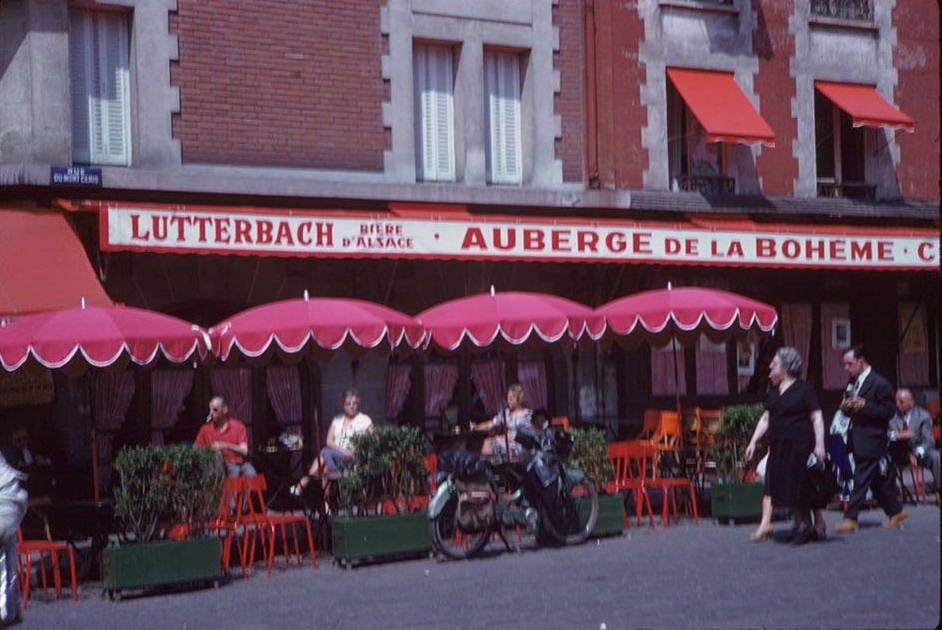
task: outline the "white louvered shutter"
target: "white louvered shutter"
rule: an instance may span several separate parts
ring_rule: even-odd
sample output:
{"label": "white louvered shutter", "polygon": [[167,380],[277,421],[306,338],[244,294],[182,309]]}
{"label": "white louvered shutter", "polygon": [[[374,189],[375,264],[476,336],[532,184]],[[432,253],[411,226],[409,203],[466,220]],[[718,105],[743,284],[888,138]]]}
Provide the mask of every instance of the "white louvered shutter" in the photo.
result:
{"label": "white louvered shutter", "polygon": [[114,12],[97,12],[73,10],[70,17],[70,63],[72,99],[73,157],[75,161],[96,164],[128,165],[130,156],[129,71],[128,24],[125,14]]}
{"label": "white louvered shutter", "polygon": [[487,166],[490,183],[507,184],[519,184],[522,180],[521,115],[520,106],[520,68],[519,57],[512,53],[487,52],[485,56],[485,83],[488,121]]}
{"label": "white louvered shutter", "polygon": [[416,156],[417,174],[420,179],[426,181],[455,181],[454,141],[454,117],[452,51],[446,46],[416,46],[414,56]]}

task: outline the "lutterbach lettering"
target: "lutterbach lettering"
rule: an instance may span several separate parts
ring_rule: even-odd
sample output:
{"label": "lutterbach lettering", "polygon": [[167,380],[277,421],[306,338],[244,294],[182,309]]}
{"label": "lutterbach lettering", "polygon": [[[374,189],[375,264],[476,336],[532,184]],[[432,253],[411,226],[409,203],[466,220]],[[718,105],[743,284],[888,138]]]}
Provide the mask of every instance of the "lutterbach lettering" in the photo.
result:
{"label": "lutterbach lettering", "polygon": [[333,224],[321,221],[307,220],[268,219],[259,217],[239,218],[227,216],[169,214],[157,214],[143,215],[133,212],[130,216],[132,241],[140,243],[162,243],[173,242],[182,244],[195,242],[212,245],[235,245],[293,247],[297,246],[322,248],[333,246]]}

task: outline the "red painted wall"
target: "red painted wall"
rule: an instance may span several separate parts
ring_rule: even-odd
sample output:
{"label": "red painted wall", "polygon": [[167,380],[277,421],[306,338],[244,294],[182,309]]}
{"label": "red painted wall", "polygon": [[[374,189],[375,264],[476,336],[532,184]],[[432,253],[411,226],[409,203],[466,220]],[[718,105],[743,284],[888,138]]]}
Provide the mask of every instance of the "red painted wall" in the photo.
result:
{"label": "red painted wall", "polygon": [[178,11],[170,16],[170,31],[178,33],[179,61],[171,65],[171,83],[180,87],[181,112],[173,117],[173,135],[181,140],[183,162],[221,163],[271,166],[382,170],[387,141],[381,116],[384,87],[381,75],[382,37],[379,24],[381,0],[345,0],[341,2],[302,2],[295,0],[260,0],[250,3],[222,0],[179,0]]}
{"label": "red painted wall", "polygon": [[759,97],[759,111],[776,134],[775,148],[763,147],[755,165],[762,182],[762,192],[767,195],[792,195],[794,191],[794,182],[798,175],[798,163],[792,152],[797,133],[797,124],[791,112],[791,101],[796,95],[796,85],[789,73],[790,58],[795,54],[794,38],[789,31],[788,20],[794,9],[793,0],[753,0],[752,6],[757,18],[757,27],[753,34],[753,47],[758,59],[758,73],[754,79],[755,90]]}
{"label": "red painted wall", "polygon": [[583,0],[567,0],[554,7],[554,23],[559,29],[560,50],[554,54],[554,66],[560,73],[560,92],[555,95],[554,111],[561,116],[562,130],[562,138],[556,140],[556,158],[562,160],[564,181],[581,182],[585,179],[585,118],[583,80],[585,69],[583,26]]}
{"label": "red painted wall", "polygon": [[601,1],[596,3],[596,38],[598,73],[598,111],[599,179],[602,187],[642,187],[643,171],[647,168],[648,156],[641,142],[641,130],[647,120],[646,111],[640,102],[641,86],[645,81],[645,71],[638,61],[639,46],[644,39],[644,27],[635,2],[615,2]]}
{"label": "red painted wall", "polygon": [[936,0],[907,0],[896,2],[892,18],[897,33],[897,44],[894,51],[894,65],[898,71],[898,84],[894,95],[896,105],[915,120],[915,133],[897,133],[896,138],[901,150],[900,161],[897,171],[902,197],[907,198],[940,199],[939,177],[940,173],[940,73],[939,28],[940,9]]}

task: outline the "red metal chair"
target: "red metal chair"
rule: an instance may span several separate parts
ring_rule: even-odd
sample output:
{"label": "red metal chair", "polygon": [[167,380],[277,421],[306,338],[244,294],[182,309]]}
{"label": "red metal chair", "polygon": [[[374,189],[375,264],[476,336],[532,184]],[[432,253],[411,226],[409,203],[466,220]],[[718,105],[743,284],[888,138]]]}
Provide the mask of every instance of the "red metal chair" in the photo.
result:
{"label": "red metal chair", "polygon": [[57,600],[62,594],[61,574],[59,563],[59,553],[68,554],[73,600],[77,601],[77,583],[73,548],[65,541],[39,540],[23,540],[22,531],[18,528],[17,532],[18,542],[18,571],[22,586],[24,610],[28,604],[34,554],[38,555],[42,588],[45,593],[47,586],[47,580],[43,556],[48,553],[51,559],[55,592]]}
{"label": "red metal chair", "polygon": [[[647,510],[650,526],[655,527],[650,500],[645,485],[648,449],[636,441],[610,443],[608,447],[608,455],[613,468],[613,479],[607,484],[606,489],[609,493],[620,493],[626,490],[632,491],[635,507],[636,524],[640,527],[644,506]],[[625,518],[626,527],[630,520],[626,511]]]}
{"label": "red metal chair", "polygon": [[[223,571],[228,572],[230,564],[232,544],[238,528],[238,513],[244,501],[243,484],[240,477],[227,477],[223,480],[223,490],[217,510],[217,514],[213,520],[204,524],[204,530],[209,533],[214,533],[222,537],[223,551],[221,560]],[[246,571],[246,560],[240,549],[240,563],[243,576]]]}
{"label": "red metal chair", "polygon": [[267,556],[267,574],[271,574],[275,553],[276,529],[280,532],[283,553],[287,567],[290,563],[287,536],[289,527],[292,535],[294,552],[299,566],[301,565],[301,555],[296,526],[300,525],[304,531],[313,568],[317,568],[316,551],[310,522],[305,515],[293,513],[275,513],[268,511],[265,495],[267,483],[264,475],[260,475],[241,477],[249,512],[239,516],[238,523],[251,527],[252,537],[244,534],[243,545],[243,555],[247,555],[249,567],[254,563],[254,551],[256,536],[260,533],[263,549]]}

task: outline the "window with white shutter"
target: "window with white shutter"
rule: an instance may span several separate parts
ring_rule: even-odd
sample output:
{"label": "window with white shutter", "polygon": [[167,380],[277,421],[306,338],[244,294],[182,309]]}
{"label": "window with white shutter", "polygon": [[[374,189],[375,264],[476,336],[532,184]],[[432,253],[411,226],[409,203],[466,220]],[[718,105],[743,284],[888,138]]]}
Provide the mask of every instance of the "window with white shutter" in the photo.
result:
{"label": "window with white shutter", "polygon": [[511,53],[490,51],[485,53],[485,83],[488,124],[487,151],[487,169],[489,182],[497,184],[521,184],[522,178],[521,120],[520,95],[520,59],[517,54]]}
{"label": "window with white shutter", "polygon": [[445,46],[417,45],[414,49],[414,62],[416,161],[418,179],[425,181],[455,181],[453,56],[451,48]]}
{"label": "window with white shutter", "polygon": [[125,13],[110,11],[93,11],[74,9],[70,11],[70,32],[69,36],[73,146],[73,160],[78,163],[122,165],[130,163],[129,55],[128,17]]}

